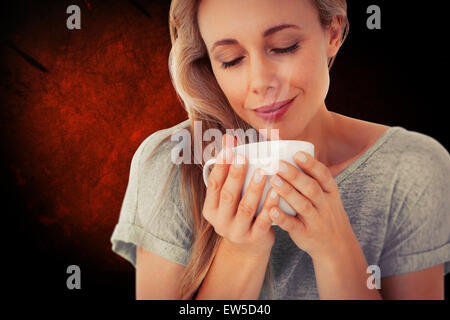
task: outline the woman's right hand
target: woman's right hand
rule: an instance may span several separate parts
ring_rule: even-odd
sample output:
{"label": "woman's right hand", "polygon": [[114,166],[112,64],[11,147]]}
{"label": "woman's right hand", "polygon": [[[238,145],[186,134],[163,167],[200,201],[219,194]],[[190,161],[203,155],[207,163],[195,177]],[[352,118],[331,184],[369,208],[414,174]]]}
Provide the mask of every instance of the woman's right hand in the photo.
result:
{"label": "woman's right hand", "polygon": [[219,154],[208,179],[208,186],[202,213],[206,220],[213,226],[216,233],[223,237],[224,245],[234,252],[250,257],[256,257],[267,256],[270,252],[275,240],[275,232],[271,227],[272,221],[269,215],[271,207],[278,206],[279,196],[273,189],[275,197],[270,197],[272,189],[268,191],[262,210],[254,220],[254,217],[264,189],[266,179],[266,175],[262,175],[262,179],[258,183],[255,179],[256,170],[244,195],[240,199],[247,169],[247,160],[243,155],[240,163],[245,162],[240,167],[235,165],[240,161],[232,153],[232,148],[235,143],[234,137],[226,134],[222,141],[222,150]]}

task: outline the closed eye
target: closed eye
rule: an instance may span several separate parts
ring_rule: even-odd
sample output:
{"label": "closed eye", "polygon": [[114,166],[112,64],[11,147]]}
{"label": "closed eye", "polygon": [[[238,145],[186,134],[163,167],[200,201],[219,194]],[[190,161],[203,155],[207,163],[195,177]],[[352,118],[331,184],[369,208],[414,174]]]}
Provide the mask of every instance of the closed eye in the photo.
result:
{"label": "closed eye", "polygon": [[[296,51],[298,48],[298,42],[293,45],[287,48],[277,48],[273,49],[274,52],[278,54],[292,53]],[[222,62],[221,65],[223,69],[226,69],[237,64],[243,57],[241,57],[229,62]]]}

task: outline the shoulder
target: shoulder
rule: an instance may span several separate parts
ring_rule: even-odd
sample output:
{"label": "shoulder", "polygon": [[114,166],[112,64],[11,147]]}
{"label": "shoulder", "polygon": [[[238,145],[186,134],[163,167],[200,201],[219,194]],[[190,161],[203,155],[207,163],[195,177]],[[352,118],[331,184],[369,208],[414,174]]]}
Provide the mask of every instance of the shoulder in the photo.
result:
{"label": "shoulder", "polygon": [[[413,202],[420,197],[425,190],[436,190],[450,188],[450,155],[444,146],[436,139],[428,135],[398,126],[394,126],[389,128],[377,142],[368,150],[348,173],[348,175],[353,171],[357,171],[357,174],[351,175],[352,179],[340,184],[342,188],[347,187],[353,190],[357,185],[359,189],[363,188],[384,195],[388,202],[396,201],[400,208],[406,198]],[[441,191],[435,194],[436,198]]]}
{"label": "shoulder", "polygon": [[450,188],[450,155],[444,146],[436,139],[428,135],[400,127],[392,127],[390,136],[380,149],[380,161],[376,161],[380,176],[379,182],[384,185],[385,197],[388,201],[384,211],[387,215],[384,244],[380,262],[380,266],[385,277],[419,271],[448,261],[448,213],[450,209],[450,198],[447,193]]}
{"label": "shoulder", "polygon": [[168,156],[170,159],[171,148],[176,145],[176,141],[171,141],[172,134],[178,130],[186,128],[190,126],[190,120],[188,119],[173,126],[165,129],[159,130],[155,132],[143,140],[137,149],[133,157],[133,161],[138,162],[135,164],[140,167],[144,164],[148,164],[152,161],[163,160],[163,159],[168,160]]}
{"label": "shoulder", "polygon": [[[401,210],[412,213],[417,209],[418,201],[429,209],[438,206],[450,208],[449,198],[445,194],[450,187],[450,155],[444,146],[436,139],[428,135],[396,126],[391,128],[385,141],[375,153],[371,168],[376,172],[376,185],[389,195],[391,210]],[[374,172],[370,172],[373,178]]]}
{"label": "shoulder", "polygon": [[190,124],[189,119],[171,127],[157,131],[146,138],[140,145],[136,152],[134,161],[136,170],[135,176],[138,193],[137,197],[139,205],[137,221],[146,221],[149,212],[159,212],[164,211],[167,219],[169,219],[178,212],[182,212],[184,204],[180,202],[181,185],[180,187],[181,171],[181,167],[175,164],[172,160],[172,148],[177,145],[177,141],[171,141],[171,135],[178,130],[183,129]]}
{"label": "shoulder", "polygon": [[398,169],[411,176],[419,176],[423,179],[429,180],[436,177],[436,175],[444,174],[446,175],[450,174],[450,155],[444,146],[436,139],[428,135],[397,126],[390,128],[391,132],[387,142],[383,147],[383,153],[390,156],[393,164],[395,164]]}

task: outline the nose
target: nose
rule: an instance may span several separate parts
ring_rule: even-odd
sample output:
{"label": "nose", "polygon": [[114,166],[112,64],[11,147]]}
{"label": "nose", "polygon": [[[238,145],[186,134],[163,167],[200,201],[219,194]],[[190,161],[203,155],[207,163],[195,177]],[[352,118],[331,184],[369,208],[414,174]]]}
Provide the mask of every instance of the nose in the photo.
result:
{"label": "nose", "polygon": [[264,96],[273,94],[274,96],[280,87],[280,80],[277,75],[277,68],[274,62],[269,59],[263,54],[258,54],[260,55],[255,55],[250,63],[248,78],[250,84],[251,92],[255,94]]}

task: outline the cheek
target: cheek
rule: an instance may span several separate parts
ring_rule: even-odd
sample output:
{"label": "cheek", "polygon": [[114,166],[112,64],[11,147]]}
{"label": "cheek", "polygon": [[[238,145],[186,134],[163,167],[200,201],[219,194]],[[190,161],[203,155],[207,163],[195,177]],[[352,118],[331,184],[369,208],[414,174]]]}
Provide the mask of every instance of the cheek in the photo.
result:
{"label": "cheek", "polygon": [[290,86],[294,88],[299,88],[308,101],[324,99],[329,85],[329,78],[327,64],[320,55],[314,54],[303,55],[298,61],[293,69],[295,70],[295,76],[291,80]]}
{"label": "cheek", "polygon": [[216,77],[219,85],[228,101],[237,114],[241,115],[243,111],[239,109],[243,109],[245,105],[245,100],[246,96],[245,85],[241,77],[235,76],[222,76]]}

